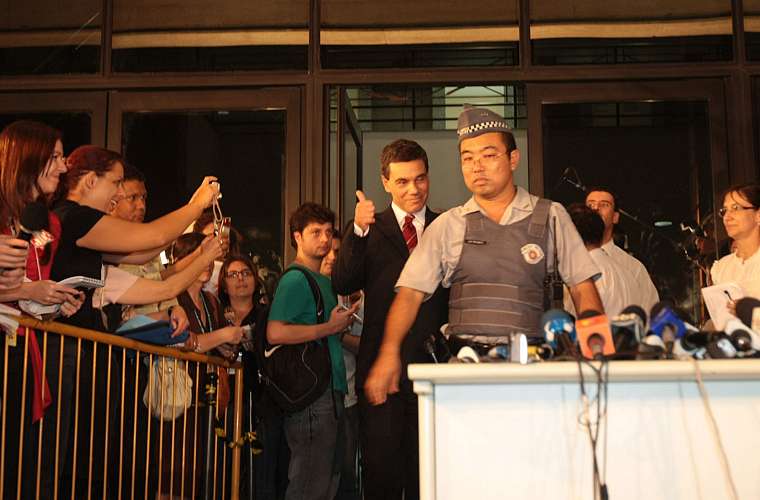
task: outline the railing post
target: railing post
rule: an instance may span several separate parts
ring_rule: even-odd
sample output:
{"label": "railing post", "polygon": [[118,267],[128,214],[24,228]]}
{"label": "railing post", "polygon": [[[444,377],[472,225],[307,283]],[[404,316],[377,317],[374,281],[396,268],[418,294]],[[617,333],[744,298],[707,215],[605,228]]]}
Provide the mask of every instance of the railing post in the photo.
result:
{"label": "railing post", "polygon": [[[242,399],[244,381],[243,376],[243,368],[237,368],[235,371],[235,386],[234,403],[233,426],[233,443],[241,443],[241,438],[243,415],[243,397]],[[241,446],[235,446],[232,448],[231,479],[230,487],[231,489],[230,496],[231,500],[239,500],[240,478],[240,460]],[[253,472],[249,470],[249,475]]]}
{"label": "railing post", "polygon": [[215,437],[216,401],[217,379],[216,366],[211,371],[206,372],[205,393],[208,412],[207,427],[206,454],[205,474],[204,485],[204,500],[212,500],[212,479],[214,471],[213,462],[213,451],[215,447]]}

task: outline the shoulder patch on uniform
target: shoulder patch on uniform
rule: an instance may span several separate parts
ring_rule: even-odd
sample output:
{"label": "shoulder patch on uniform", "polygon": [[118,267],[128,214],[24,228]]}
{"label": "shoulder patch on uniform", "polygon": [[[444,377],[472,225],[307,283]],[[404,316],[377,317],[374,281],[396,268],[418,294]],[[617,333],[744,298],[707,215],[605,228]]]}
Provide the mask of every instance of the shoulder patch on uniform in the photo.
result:
{"label": "shoulder patch on uniform", "polygon": [[536,264],[540,262],[544,257],[544,253],[541,247],[534,243],[530,243],[525,245],[521,248],[521,252],[525,261],[530,264]]}

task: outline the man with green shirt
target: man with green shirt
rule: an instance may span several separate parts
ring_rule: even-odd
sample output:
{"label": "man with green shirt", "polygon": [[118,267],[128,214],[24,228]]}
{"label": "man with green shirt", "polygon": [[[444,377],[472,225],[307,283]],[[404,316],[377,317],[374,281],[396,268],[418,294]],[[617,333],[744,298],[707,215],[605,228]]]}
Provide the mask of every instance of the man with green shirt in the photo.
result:
{"label": "man with green shirt", "polygon": [[339,483],[341,466],[340,460],[341,454],[336,451],[341,438],[343,411],[343,401],[347,388],[340,336],[351,325],[352,316],[358,305],[349,310],[339,308],[329,279],[319,273],[322,259],[330,252],[335,217],[332,211],[318,204],[307,202],[300,206],[290,217],[291,244],[296,248],[297,254],[293,264],[306,270],[319,285],[325,309],[332,312],[326,322],[317,325],[315,299],[304,274],[293,272],[285,274],[278,285],[270,310],[266,337],[270,344],[298,344],[326,337],[332,365],[332,380],[324,394],[305,409],[285,417],[285,434],[291,453],[288,475],[289,479],[285,500],[333,499]]}

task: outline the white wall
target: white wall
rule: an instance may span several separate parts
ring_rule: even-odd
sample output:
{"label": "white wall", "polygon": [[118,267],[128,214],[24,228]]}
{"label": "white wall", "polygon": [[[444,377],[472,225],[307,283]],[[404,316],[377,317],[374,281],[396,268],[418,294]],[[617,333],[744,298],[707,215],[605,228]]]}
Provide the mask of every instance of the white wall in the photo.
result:
{"label": "white wall", "polygon": [[[430,167],[430,195],[428,204],[432,209],[442,211],[465,202],[471,196],[464,184],[459,163],[456,133],[452,130],[435,131],[387,132],[363,132],[363,185],[365,194],[375,202],[378,211],[383,210],[390,202],[390,196],[384,191],[380,178],[380,167],[379,158],[383,147],[399,137],[417,141],[427,151]],[[515,173],[515,183],[527,189],[528,181],[527,130],[513,130],[521,158],[520,166]]]}

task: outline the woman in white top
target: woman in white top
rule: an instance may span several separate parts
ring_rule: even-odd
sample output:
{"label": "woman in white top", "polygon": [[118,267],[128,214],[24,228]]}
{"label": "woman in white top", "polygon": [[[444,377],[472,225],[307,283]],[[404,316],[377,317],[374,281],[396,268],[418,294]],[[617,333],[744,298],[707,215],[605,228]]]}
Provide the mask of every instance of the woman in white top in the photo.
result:
{"label": "woman in white top", "polygon": [[715,262],[711,270],[713,284],[717,285],[732,282],[737,284],[743,289],[745,296],[760,298],[760,230],[760,184],[745,184],[730,188],[726,193],[723,200],[723,205],[718,212],[721,216],[728,235],[734,241],[732,253]]}

